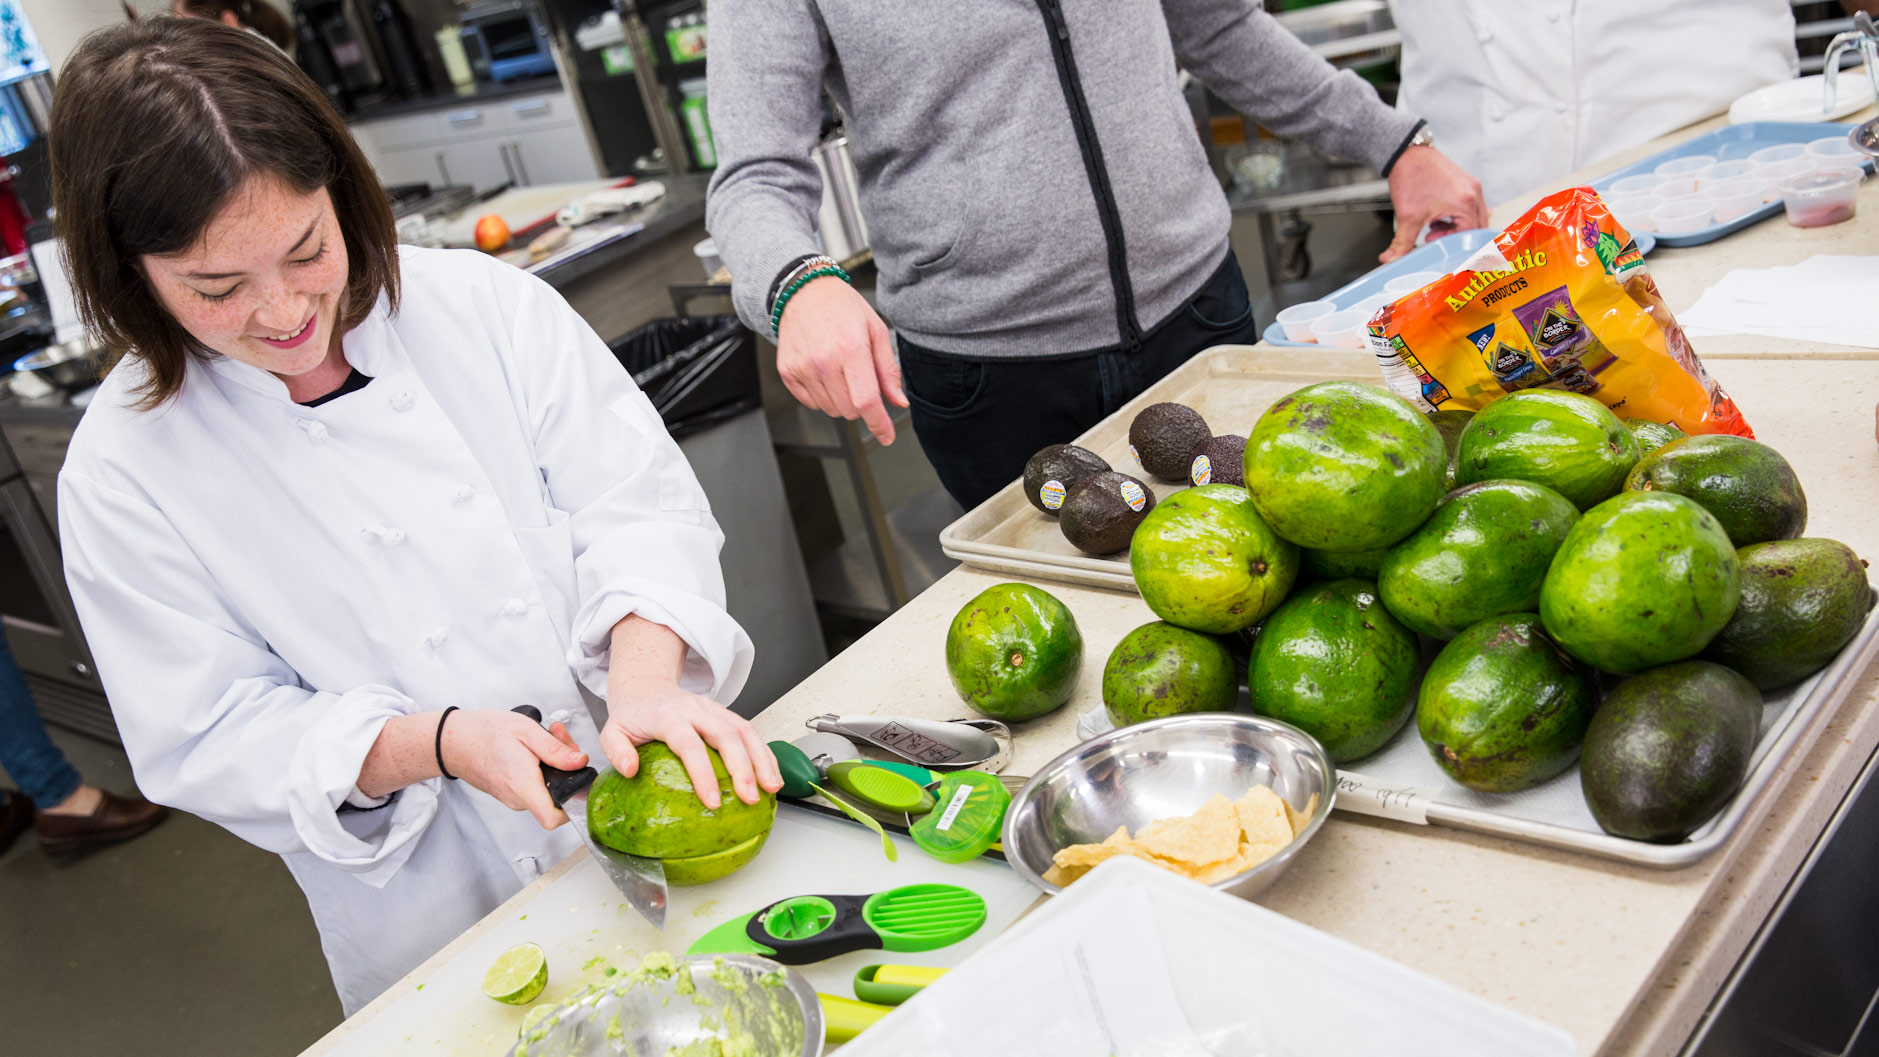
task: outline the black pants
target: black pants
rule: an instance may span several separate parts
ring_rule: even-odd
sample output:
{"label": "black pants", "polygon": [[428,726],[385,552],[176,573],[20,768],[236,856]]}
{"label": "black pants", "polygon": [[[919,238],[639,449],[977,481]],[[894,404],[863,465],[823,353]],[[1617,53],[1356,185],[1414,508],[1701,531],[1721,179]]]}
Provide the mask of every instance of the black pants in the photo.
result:
{"label": "black pants", "polygon": [[[901,338],[898,342],[900,364],[915,432],[944,486],[965,509],[972,509],[1020,475],[1029,457],[1049,444],[1068,443],[1205,348],[1223,344],[1252,344],[1259,340],[1246,287],[1232,251],[1189,301],[1152,329],[1135,352],[1114,350],[1049,358],[964,357],[928,350]],[[1135,466],[1122,466],[1120,472],[1136,473]]]}

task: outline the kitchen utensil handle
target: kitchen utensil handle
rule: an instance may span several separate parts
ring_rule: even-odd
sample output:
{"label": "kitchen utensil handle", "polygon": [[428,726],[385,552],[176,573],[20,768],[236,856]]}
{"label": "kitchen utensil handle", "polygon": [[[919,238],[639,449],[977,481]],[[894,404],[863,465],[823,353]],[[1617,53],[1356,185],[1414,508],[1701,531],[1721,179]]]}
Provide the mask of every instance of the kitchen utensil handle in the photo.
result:
{"label": "kitchen utensil handle", "polygon": [[[754,942],[774,951],[773,960],[786,965],[797,965],[821,961],[859,950],[884,949],[881,937],[865,920],[866,897],[850,895],[822,895],[781,900],[752,915],[746,925],[746,935]],[[825,901],[834,907],[833,919],[829,925],[813,935],[802,938],[786,938],[773,935],[766,925],[767,917],[786,904],[803,902],[811,900]]]}
{"label": "kitchen utensil handle", "polygon": [[[540,767],[544,783],[557,807],[564,807],[567,800],[591,784],[598,774],[595,768],[589,766],[573,771],[565,771],[543,763]],[[511,710],[539,724],[543,718],[540,710],[529,704],[522,704]]]}

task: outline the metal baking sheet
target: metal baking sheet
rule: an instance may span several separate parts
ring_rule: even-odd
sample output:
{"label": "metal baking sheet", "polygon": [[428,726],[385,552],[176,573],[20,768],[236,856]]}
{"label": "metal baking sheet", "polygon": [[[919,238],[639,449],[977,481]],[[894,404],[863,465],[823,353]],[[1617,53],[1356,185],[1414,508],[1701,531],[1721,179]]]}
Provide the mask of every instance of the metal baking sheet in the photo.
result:
{"label": "metal baking sheet", "polygon": [[[1381,266],[1322,297],[1340,310],[1345,310],[1372,296],[1383,292],[1384,284],[1399,276],[1421,271],[1451,272],[1457,269],[1478,249],[1492,240],[1499,233],[1492,228],[1463,230],[1424,244],[1390,264]],[[1275,319],[1262,330],[1262,341],[1277,346],[1303,348],[1323,348],[1315,342],[1297,342],[1286,338],[1282,327]],[[1636,233],[1633,238],[1641,254],[1647,255],[1656,247],[1657,238],[1647,233]]]}
{"label": "metal baking sheet", "polygon": [[[1709,154],[1719,161],[1742,160],[1762,148],[1850,134],[1854,125],[1830,122],[1751,122],[1718,128],[1636,162],[1613,170],[1589,182],[1593,189],[1602,193],[1616,180],[1631,176],[1650,173],[1660,164],[1680,157]],[[1712,242],[1782,212],[1785,207],[1780,198],[1731,221],[1685,233],[1656,235],[1657,242],[1668,247],[1688,247]],[[1867,172],[1873,172],[1873,162],[1868,158],[1863,164]]]}

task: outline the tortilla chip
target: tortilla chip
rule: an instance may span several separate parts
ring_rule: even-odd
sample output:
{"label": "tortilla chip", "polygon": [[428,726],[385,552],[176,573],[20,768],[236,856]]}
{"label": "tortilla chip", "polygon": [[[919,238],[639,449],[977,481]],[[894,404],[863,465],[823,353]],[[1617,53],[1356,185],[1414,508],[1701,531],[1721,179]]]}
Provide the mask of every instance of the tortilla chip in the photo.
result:
{"label": "tortilla chip", "polygon": [[1318,794],[1314,793],[1309,799],[1305,810],[1301,812],[1291,806],[1290,802],[1284,802],[1286,813],[1294,836],[1302,832],[1316,813],[1319,799]]}
{"label": "tortilla chip", "polygon": [[1281,847],[1292,839],[1295,833],[1286,810],[1286,804],[1271,788],[1264,786],[1253,786],[1233,805],[1244,842],[1256,844],[1276,841]]}
{"label": "tortilla chip", "polygon": [[1047,883],[1065,888],[1088,873],[1091,867],[1086,866],[1066,867],[1054,865],[1043,873],[1042,877]]}
{"label": "tortilla chip", "polygon": [[1234,857],[1241,839],[1241,831],[1232,802],[1223,795],[1217,794],[1191,816],[1156,821],[1143,828],[1136,836],[1136,843],[1151,854],[1185,864],[1197,869]]}
{"label": "tortilla chip", "polygon": [[1217,794],[1192,815],[1157,820],[1146,825],[1131,839],[1126,827],[1120,827],[1101,842],[1071,845],[1057,851],[1043,878],[1050,883],[1065,888],[1102,862],[1120,856],[1135,857],[1205,884],[1214,884],[1241,874],[1286,849],[1311,813],[1297,813],[1268,786],[1253,786],[1236,802]]}

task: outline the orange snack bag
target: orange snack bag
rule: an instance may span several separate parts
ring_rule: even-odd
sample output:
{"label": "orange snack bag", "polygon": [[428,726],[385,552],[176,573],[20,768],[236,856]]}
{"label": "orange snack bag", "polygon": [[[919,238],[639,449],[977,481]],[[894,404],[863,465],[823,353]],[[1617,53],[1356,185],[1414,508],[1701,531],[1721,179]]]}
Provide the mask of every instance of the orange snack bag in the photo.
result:
{"label": "orange snack bag", "polygon": [[1379,359],[1388,387],[1426,412],[1442,409],[1477,410],[1509,392],[1540,386],[1592,395],[1622,417],[1670,423],[1689,433],[1726,433],[1754,437],[1735,403],[1706,372],[1657,289],[1634,242],[1591,187],[1577,187],[1544,198],[1453,273],[1379,310],[1369,324],[1369,346]]}

